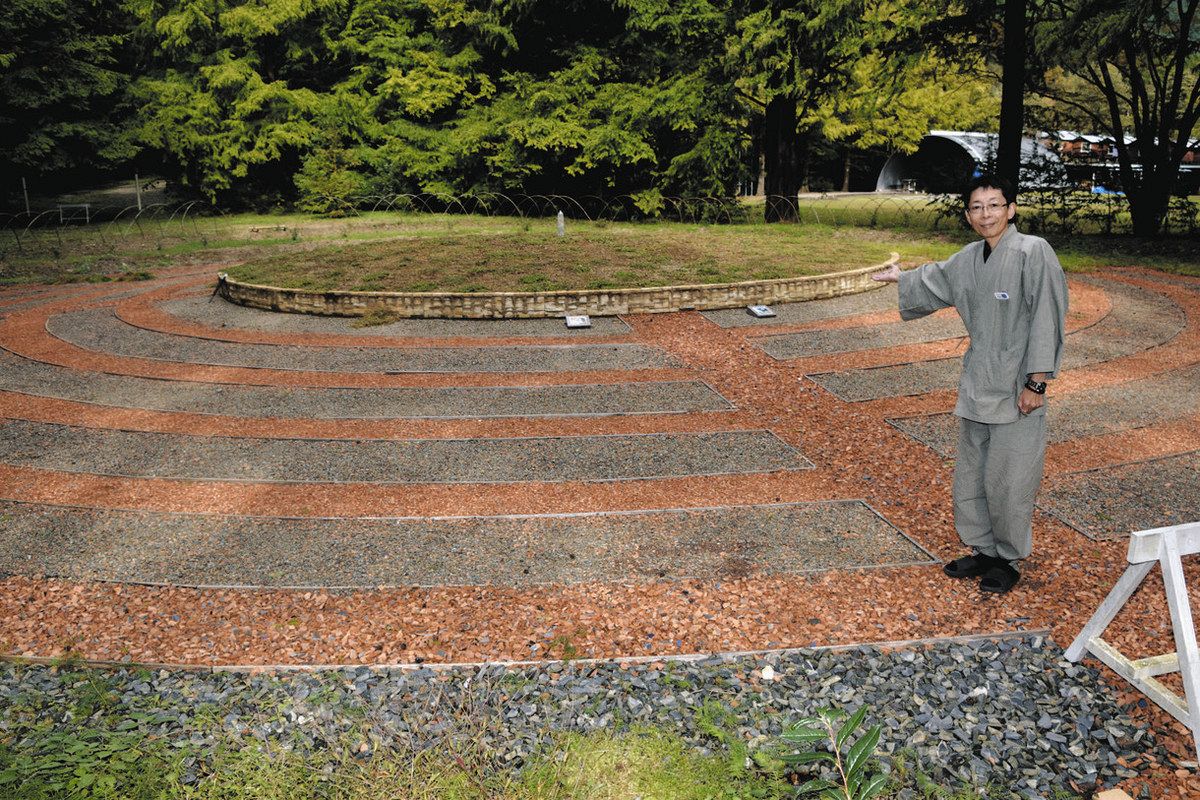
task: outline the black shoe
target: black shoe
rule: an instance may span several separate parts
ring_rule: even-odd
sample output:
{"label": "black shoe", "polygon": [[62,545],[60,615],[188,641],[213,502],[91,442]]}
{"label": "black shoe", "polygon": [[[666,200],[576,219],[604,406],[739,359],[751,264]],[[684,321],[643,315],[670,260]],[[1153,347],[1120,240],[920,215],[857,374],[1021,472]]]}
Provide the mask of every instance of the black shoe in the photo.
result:
{"label": "black shoe", "polygon": [[1020,579],[1020,572],[1007,563],[1001,563],[987,571],[983,576],[980,582],[980,587],[982,591],[1000,594],[1006,593],[1012,589]]}
{"label": "black shoe", "polygon": [[997,557],[979,553],[959,558],[944,565],[943,570],[946,575],[953,578],[969,578],[982,576],[995,567],[1004,562]]}

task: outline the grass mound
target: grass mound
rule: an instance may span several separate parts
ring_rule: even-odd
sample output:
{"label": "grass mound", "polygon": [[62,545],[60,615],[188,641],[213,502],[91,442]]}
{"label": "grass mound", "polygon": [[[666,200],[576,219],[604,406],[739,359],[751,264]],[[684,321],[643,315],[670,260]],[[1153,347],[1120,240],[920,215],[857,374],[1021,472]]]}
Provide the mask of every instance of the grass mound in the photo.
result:
{"label": "grass mound", "polygon": [[250,283],[322,291],[486,292],[626,288],[663,285],[709,284],[821,274],[868,266],[886,260],[896,249],[918,258],[939,256],[927,244],[904,233],[837,229],[820,226],[749,225],[717,227],[661,223],[653,225],[617,225],[573,223],[561,239],[550,229],[472,232],[461,225],[441,237],[416,236],[364,243],[331,245],[318,250],[255,259],[229,270],[232,279]]}

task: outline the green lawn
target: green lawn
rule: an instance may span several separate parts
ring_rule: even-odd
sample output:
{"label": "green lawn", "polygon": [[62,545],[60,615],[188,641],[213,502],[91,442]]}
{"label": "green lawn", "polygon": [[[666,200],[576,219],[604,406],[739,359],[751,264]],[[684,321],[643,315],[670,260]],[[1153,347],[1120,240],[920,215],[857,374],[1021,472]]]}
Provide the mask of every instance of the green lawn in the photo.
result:
{"label": "green lawn", "polygon": [[[566,237],[556,237],[554,219],[371,211],[351,218],[330,219],[301,214],[246,214],[182,219],[178,217],[34,231],[0,240],[0,284],[144,279],[162,268],[182,264],[210,264],[251,282],[322,290],[453,291],[526,291],[565,288],[610,288],[670,284],[711,283],[806,275],[849,269],[878,263],[897,250],[906,266],[946,257],[974,237],[955,222],[945,220],[933,231],[927,201],[906,197],[878,199],[859,196],[822,198],[801,205],[800,224],[748,224],[614,223],[566,220]],[[1127,236],[1048,234],[1067,270],[1080,271],[1115,265],[1137,265],[1200,276],[1200,242],[1177,237],[1142,242]]]}

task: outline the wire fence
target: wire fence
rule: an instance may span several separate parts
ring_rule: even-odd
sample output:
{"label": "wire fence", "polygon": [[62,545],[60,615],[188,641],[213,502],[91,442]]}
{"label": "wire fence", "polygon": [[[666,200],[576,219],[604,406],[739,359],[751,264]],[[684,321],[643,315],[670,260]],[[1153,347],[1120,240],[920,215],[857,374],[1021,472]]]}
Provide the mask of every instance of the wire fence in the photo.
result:
{"label": "wire fence", "polygon": [[163,249],[169,245],[181,243],[198,243],[206,246],[217,233],[216,222],[225,215],[198,200],[137,206],[73,204],[29,213],[0,213],[0,258],[43,257],[64,258],[154,248]]}
{"label": "wire fence", "polygon": [[[367,223],[376,231],[401,230],[419,221],[442,220],[452,229],[456,220],[486,218],[501,226],[557,217],[593,223],[662,221],[695,224],[734,225],[756,223],[769,217],[790,224],[950,231],[964,227],[958,196],[872,193],[758,197],[582,196],[483,192],[464,195],[402,194],[317,199],[309,205],[322,210],[272,216],[229,214],[200,201],[165,202],[141,206],[62,206],[31,213],[0,213],[0,260],[61,259],[126,254],[183,247],[208,247],[273,238],[330,237]],[[1022,229],[1037,233],[1123,234],[1132,230],[1127,200],[1122,196],[1059,191],[1023,193],[1020,209]],[[1173,198],[1164,231],[1172,235],[1196,235],[1200,230],[1200,205],[1185,198]]]}

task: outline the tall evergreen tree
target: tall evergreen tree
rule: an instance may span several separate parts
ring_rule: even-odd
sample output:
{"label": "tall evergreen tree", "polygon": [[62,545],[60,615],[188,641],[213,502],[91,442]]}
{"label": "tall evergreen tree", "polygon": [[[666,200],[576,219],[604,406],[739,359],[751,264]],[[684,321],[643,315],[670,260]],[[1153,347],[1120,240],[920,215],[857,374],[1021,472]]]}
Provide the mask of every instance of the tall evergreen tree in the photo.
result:
{"label": "tall evergreen tree", "polygon": [[[1062,65],[1103,98],[1101,107],[1078,106],[1100,129],[1107,130],[1116,143],[1122,188],[1129,200],[1135,234],[1154,237],[1161,231],[1181,164],[1200,117],[1200,0],[1067,0],[1053,7],[1060,14],[1042,24],[1038,32],[1038,50],[1047,63]],[[1054,84],[1042,86],[1044,91],[1055,93]],[[1126,133],[1132,133],[1133,142],[1126,142]]]}
{"label": "tall evergreen tree", "polygon": [[221,203],[248,201],[278,202],[292,199],[292,176],[303,154],[320,135],[319,118],[332,113],[325,90],[343,67],[330,47],[345,22],[345,0],[263,0],[249,3],[232,0],[129,0],[147,65],[130,89],[138,106],[134,134],[138,143],[162,154],[164,169],[177,175],[194,190]]}
{"label": "tall evergreen tree", "polygon": [[40,188],[55,188],[51,183],[109,169],[131,156],[135,150],[121,134],[124,92],[128,81],[122,54],[129,21],[112,0],[8,0],[0,5],[0,173],[8,177],[0,192],[10,194],[19,189],[18,177],[40,178]]}

